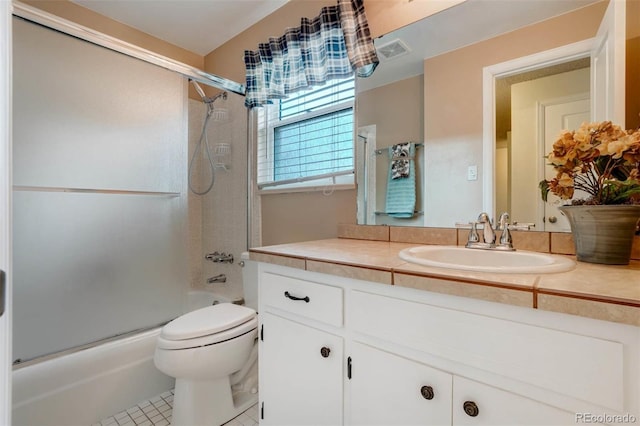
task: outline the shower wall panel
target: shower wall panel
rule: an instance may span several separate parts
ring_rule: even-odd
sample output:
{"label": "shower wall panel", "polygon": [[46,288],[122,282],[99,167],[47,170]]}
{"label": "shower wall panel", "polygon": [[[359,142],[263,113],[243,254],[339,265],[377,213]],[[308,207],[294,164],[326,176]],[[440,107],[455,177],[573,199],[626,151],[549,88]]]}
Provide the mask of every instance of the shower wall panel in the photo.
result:
{"label": "shower wall panel", "polygon": [[177,74],[14,17],[14,20],[14,354],[14,358],[29,359],[164,322],[181,314],[187,285],[186,262],[186,188],[187,140],[186,81]]}

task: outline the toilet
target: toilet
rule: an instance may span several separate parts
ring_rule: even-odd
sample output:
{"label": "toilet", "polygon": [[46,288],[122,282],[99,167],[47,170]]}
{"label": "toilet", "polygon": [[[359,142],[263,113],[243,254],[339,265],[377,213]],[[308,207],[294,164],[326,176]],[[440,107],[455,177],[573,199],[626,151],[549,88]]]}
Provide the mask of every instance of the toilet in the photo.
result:
{"label": "toilet", "polygon": [[164,326],[157,340],[154,363],[160,371],[176,379],[173,404],[172,425],[179,426],[204,425],[221,425],[246,410],[257,402],[257,362],[258,356],[257,333],[257,264],[248,260],[248,254],[243,253],[243,285],[245,306],[228,303],[221,303],[195,310],[175,319]]}

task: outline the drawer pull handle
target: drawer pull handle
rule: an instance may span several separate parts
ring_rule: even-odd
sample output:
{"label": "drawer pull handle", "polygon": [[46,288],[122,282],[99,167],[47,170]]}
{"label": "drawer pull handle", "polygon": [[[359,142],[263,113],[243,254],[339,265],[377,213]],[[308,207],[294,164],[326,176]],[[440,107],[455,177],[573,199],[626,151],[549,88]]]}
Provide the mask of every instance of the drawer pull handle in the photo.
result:
{"label": "drawer pull handle", "polygon": [[479,409],[475,402],[471,401],[465,401],[463,404],[463,409],[468,416],[472,417],[476,417],[479,413]]}
{"label": "drawer pull handle", "polygon": [[422,386],[420,390],[421,394],[424,398],[428,400],[432,400],[434,397],[434,392],[432,387],[430,386]]}
{"label": "drawer pull handle", "polygon": [[322,347],[320,351],[322,357],[324,358],[328,358],[330,354],[331,351],[330,348],[326,347]]}
{"label": "drawer pull handle", "polygon": [[292,300],[297,301],[303,301],[307,303],[311,302],[310,301],[310,299],[308,296],[302,297],[298,297],[291,295],[288,291],[284,291],[284,296]]}

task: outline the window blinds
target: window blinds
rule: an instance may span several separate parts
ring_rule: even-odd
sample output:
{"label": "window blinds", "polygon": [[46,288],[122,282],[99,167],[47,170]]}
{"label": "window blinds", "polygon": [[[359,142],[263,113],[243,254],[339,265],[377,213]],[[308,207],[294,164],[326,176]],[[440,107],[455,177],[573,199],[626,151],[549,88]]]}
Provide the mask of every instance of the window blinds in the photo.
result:
{"label": "window blinds", "polygon": [[353,173],[354,164],[353,147],[353,116],[354,78],[329,83],[314,90],[309,90],[258,110],[258,119],[260,123],[258,137],[259,146],[258,171],[258,184],[260,188],[324,178]]}

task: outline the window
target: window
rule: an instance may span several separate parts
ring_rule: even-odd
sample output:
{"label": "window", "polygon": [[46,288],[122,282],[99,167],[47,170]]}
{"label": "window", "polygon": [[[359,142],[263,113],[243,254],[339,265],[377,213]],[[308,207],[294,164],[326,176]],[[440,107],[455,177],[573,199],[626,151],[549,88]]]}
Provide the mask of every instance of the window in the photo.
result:
{"label": "window", "polygon": [[353,184],[354,157],[353,140],[354,115],[353,111],[354,89],[354,78],[331,81],[320,87],[297,93],[287,98],[258,109],[258,168],[257,179],[259,188],[295,188],[347,184]]}

